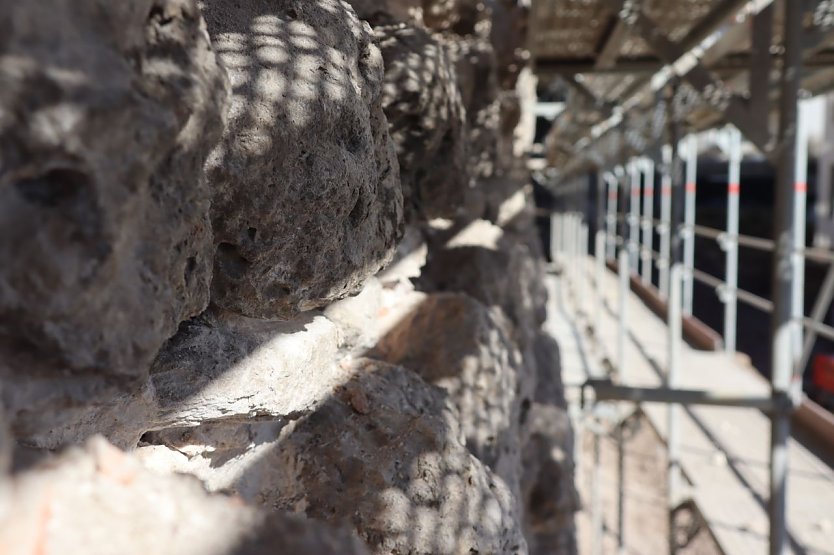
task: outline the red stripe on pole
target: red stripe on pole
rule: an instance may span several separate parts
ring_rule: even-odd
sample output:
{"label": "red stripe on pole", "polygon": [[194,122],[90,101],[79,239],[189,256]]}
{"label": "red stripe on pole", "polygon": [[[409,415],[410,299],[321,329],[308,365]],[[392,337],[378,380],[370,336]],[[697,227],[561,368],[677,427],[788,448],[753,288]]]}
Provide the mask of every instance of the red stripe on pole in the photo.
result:
{"label": "red stripe on pole", "polygon": [[801,193],[806,193],[807,191],[807,184],[804,182],[796,182],[794,186],[795,191]]}
{"label": "red stripe on pole", "polygon": [[652,188],[648,188],[644,190],[645,197],[646,196],[651,196],[655,193],[654,192]]}
{"label": "red stripe on pole", "polygon": [[661,191],[661,194],[664,196],[669,196],[671,193],[671,187],[665,186],[664,186]]}
{"label": "red stripe on pole", "polygon": [[640,195],[640,190],[638,189],[633,189],[632,192],[632,196],[637,197]]}
{"label": "red stripe on pole", "polygon": [[728,193],[732,195],[735,194],[739,194],[740,190],[740,184],[736,183],[729,183],[728,186]]}
{"label": "red stripe on pole", "polygon": [[696,190],[696,185],[697,184],[689,182],[691,183],[686,183],[685,187],[685,191],[688,193],[694,193]]}

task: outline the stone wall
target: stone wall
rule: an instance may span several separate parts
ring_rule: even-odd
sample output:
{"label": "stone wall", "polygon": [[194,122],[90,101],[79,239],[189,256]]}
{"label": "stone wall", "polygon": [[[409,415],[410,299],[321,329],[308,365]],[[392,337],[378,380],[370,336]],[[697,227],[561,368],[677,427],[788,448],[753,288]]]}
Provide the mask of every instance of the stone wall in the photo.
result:
{"label": "stone wall", "polygon": [[525,55],[527,7],[518,0],[173,0],[0,2],[0,284],[0,553],[263,553],[487,554],[574,553],[571,439],[558,373],[558,351],[545,331],[544,266],[522,154],[531,137],[530,114],[536,90]]}

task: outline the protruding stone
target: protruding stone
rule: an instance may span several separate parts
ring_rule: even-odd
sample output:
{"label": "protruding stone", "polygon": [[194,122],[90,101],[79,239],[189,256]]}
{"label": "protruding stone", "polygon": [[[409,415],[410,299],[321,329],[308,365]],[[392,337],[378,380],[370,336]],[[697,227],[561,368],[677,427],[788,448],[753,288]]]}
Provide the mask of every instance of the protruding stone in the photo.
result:
{"label": "protruding stone", "polygon": [[139,448],[149,465],[166,465],[198,475],[210,488],[228,490],[268,506],[302,512],[314,519],[329,521],[347,518],[375,554],[405,553],[427,555],[483,553],[526,553],[526,544],[520,533],[515,501],[503,481],[470,454],[464,446],[457,411],[449,404],[443,391],[427,384],[411,371],[362,358],[351,367],[355,375],[333,391],[332,396],[311,414],[287,424],[257,424],[234,428],[219,425],[188,430],[158,432],[147,437],[156,444]]}
{"label": "protruding stone", "polygon": [[561,369],[558,343],[547,333],[539,333],[533,345],[537,375],[536,393],[525,416],[527,436],[523,452],[522,500],[524,513],[525,532],[530,544],[530,552],[535,554],[564,553],[569,554],[577,552],[573,515],[581,506],[574,484],[574,464],[572,456],[574,438],[565,402],[561,376]]}
{"label": "protruding stone", "polygon": [[370,22],[373,26],[390,24],[398,22],[409,22],[417,24],[422,23],[422,15],[423,9],[421,0],[346,0],[354,9],[359,18]]}
{"label": "protruding stone", "polygon": [[538,250],[534,250],[524,242],[524,237],[515,234],[509,235],[501,228],[485,221],[479,220],[470,223],[447,240],[445,246],[431,249],[424,270],[416,281],[417,287],[424,291],[445,291],[466,293],[486,305],[501,308],[513,324],[513,337],[523,349],[529,344],[544,320],[547,294],[542,282],[543,269]]}
{"label": "protruding stone", "polygon": [[207,494],[195,478],[176,475],[157,475],[147,470],[133,458],[116,449],[99,437],[85,444],[14,477],[11,484],[11,510],[0,516],[0,552],[9,555],[109,555],[115,553],[127,555],[198,555],[209,553],[220,555],[266,555],[275,553],[366,554],[367,550],[355,536],[346,529],[285,514],[264,511],[245,506],[239,498]]}
{"label": "protruding stone", "polygon": [[491,9],[491,28],[490,37],[496,56],[499,86],[506,91],[514,88],[519,75],[529,59],[529,54],[526,50],[527,42],[528,20],[530,8],[530,0],[495,0],[490,3]]}
{"label": "protruding stone", "polygon": [[489,177],[495,173],[500,137],[500,102],[498,96],[498,89],[495,54],[489,41],[476,36],[447,40],[451,57],[455,63],[457,79],[467,116],[469,165],[469,173],[476,181],[470,185],[475,187],[478,179]]}
{"label": "protruding stone", "polygon": [[312,2],[243,0],[231,3],[223,0],[209,0],[204,9],[212,40],[229,72],[233,88],[231,115],[225,136],[208,163],[209,179],[215,193],[211,208],[216,250],[211,300],[224,309],[258,318],[288,318],[301,311],[318,307],[358,291],[363,281],[387,264],[402,233],[403,214],[398,165],[382,108],[383,63],[367,24],[361,22],[347,5],[337,0]]}
{"label": "protruding stone", "polygon": [[427,219],[454,216],[463,205],[469,180],[465,144],[465,112],[458,87],[455,68],[448,55],[446,45],[425,31],[409,25],[400,24],[377,27],[375,33],[385,62],[385,81],[383,105],[390,124],[391,136],[396,143],[408,219]]}
{"label": "protruding stone", "polygon": [[339,345],[342,349],[351,350],[370,348],[378,340],[378,330],[377,315],[382,305],[382,285],[376,277],[367,280],[362,290],[358,295],[338,301],[330,305],[324,310],[324,315],[338,328]]}
{"label": "protruding stone", "polygon": [[13,434],[29,443],[53,448],[61,439],[55,428],[77,425],[113,402],[114,398],[139,387],[157,350],[176,329],[179,322],[204,310],[208,299],[212,251],[208,191],[202,171],[203,162],[221,134],[228,84],[212,50],[195,0],[143,0],[106,4],[92,0],[61,0],[47,3],[0,0],[3,17],[0,61],[0,160],[0,375]]}
{"label": "protruding stone", "polygon": [[338,329],[331,321],[319,314],[305,314],[289,322],[267,321],[226,313],[209,313],[183,324],[179,332],[161,351],[151,370],[151,378],[158,412],[150,429],[177,426],[195,426],[204,422],[219,420],[243,421],[253,418],[277,419],[294,417],[312,411],[344,377],[344,371],[338,367]]}
{"label": "protruding stone", "polygon": [[490,11],[488,4],[492,3],[484,0],[423,0],[423,20],[428,27],[436,31],[452,32],[459,35],[476,35],[484,37],[489,36],[490,26]]}
{"label": "protruding stone", "polygon": [[518,492],[520,465],[520,393],[524,369],[519,353],[507,332],[508,324],[500,310],[489,309],[466,294],[439,293],[427,296],[404,316],[393,314],[388,318],[395,322],[369,355],[411,369],[428,381],[445,389],[459,411],[467,446],[471,452],[503,478],[514,493]]}

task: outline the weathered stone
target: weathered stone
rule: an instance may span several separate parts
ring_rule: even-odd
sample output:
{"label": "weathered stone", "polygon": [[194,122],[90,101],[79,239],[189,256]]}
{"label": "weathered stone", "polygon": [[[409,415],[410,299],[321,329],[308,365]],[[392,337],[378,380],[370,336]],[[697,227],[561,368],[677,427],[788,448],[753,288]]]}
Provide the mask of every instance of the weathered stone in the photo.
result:
{"label": "weathered stone", "polygon": [[500,118],[499,120],[497,158],[497,166],[503,170],[512,166],[515,160],[514,144],[515,140],[514,131],[520,121],[521,115],[521,104],[517,93],[513,90],[501,90],[498,95],[499,111]]}
{"label": "weathered stone", "polygon": [[475,181],[469,185],[474,187],[478,179],[492,176],[496,171],[496,163],[500,138],[500,102],[498,96],[498,90],[495,55],[489,40],[473,37],[450,39],[446,41],[456,68],[457,79],[467,116],[468,136],[467,140],[469,173]]}
{"label": "weathered stone", "polygon": [[0,245],[0,379],[13,433],[28,442],[54,447],[53,429],[86,419],[117,396],[139,386],[157,349],[175,330],[180,321],[202,311],[207,303],[212,251],[208,191],[202,171],[203,161],[220,136],[228,83],[212,52],[195,0],[149,0],[103,5],[93,0],[63,0],[47,3],[0,0],[2,46],[0,50]]}
{"label": "weathered stone", "polygon": [[416,372],[428,381],[445,389],[459,411],[467,446],[471,452],[503,478],[515,494],[518,490],[520,464],[519,395],[524,367],[519,353],[506,331],[508,324],[500,310],[489,309],[471,297],[461,294],[439,293],[427,296],[404,316],[389,315],[396,322],[381,339],[369,355],[394,364],[400,364]]}
{"label": "weathered stone", "polygon": [[446,291],[466,293],[486,305],[501,308],[513,324],[513,339],[523,348],[532,341],[545,317],[547,294],[542,281],[543,269],[538,250],[534,251],[517,235],[509,235],[499,227],[484,221],[475,221],[446,241],[446,246],[430,249],[427,263],[415,284],[422,291]]}
{"label": "weathered stone", "polygon": [[289,322],[267,321],[226,313],[208,313],[183,324],[178,334],[162,349],[151,370],[151,381],[154,390],[157,414],[149,429],[176,426],[193,426],[212,420],[244,420],[254,418],[287,418],[310,412],[345,377],[338,365],[338,329],[331,321],[319,314],[305,314]]}
{"label": "weathered stone", "polygon": [[530,67],[526,66],[520,72],[516,82],[515,90],[520,102],[520,112],[519,121],[513,132],[513,142],[515,158],[515,164],[521,163],[527,171],[526,159],[533,146],[536,133],[536,124],[537,118],[536,111],[538,79]]}
{"label": "weathered stone", "polygon": [[83,449],[75,448],[50,461],[14,477],[11,484],[9,511],[0,517],[0,552],[9,555],[41,554],[45,555],[170,554],[265,555],[275,553],[363,554],[368,552],[355,535],[345,529],[284,514],[267,512],[243,505],[239,499],[207,494],[195,478],[175,475],[158,475],[147,470],[133,458],[112,447],[102,439],[94,438]]}
{"label": "weathered stone", "polygon": [[496,56],[499,86],[506,91],[514,88],[519,75],[529,59],[529,54],[526,50],[527,41],[528,21],[530,6],[529,0],[494,0],[490,2],[491,12],[491,22],[490,37]]}
{"label": "weathered stone", "polygon": [[314,412],[288,424],[256,424],[235,428],[217,426],[149,434],[147,439],[160,444],[139,447],[149,465],[164,466],[198,475],[212,489],[228,490],[268,506],[307,513],[308,517],[323,520],[348,519],[375,554],[428,554],[526,553],[525,541],[519,532],[515,501],[504,483],[464,448],[457,412],[447,401],[442,390],[428,385],[411,371],[362,358],[355,363],[353,377],[333,391],[333,395]]}
{"label": "weathered stone", "polygon": [[324,310],[324,315],[338,327],[339,344],[342,349],[351,350],[369,348],[378,340],[377,314],[382,304],[382,285],[376,277],[367,280],[362,290],[358,295],[338,301],[330,305]]}
{"label": "weathered stone", "polygon": [[480,0],[423,0],[423,21],[432,30],[450,32],[460,35],[471,35],[475,34],[482,37],[488,37],[491,23],[490,18],[491,11],[488,6],[491,2]]}
{"label": "weathered stone", "polygon": [[564,398],[558,345],[552,337],[545,333],[540,333],[534,342],[533,349],[537,371],[537,385],[534,398],[525,417],[527,434],[523,452],[522,494],[525,532],[530,544],[530,552],[538,554],[562,553],[569,554],[576,553],[575,529],[573,520],[574,514],[579,508],[580,502],[574,484],[574,468],[572,457],[574,439]]}
{"label": "weathered stone", "polygon": [[346,0],[354,9],[359,18],[370,22],[372,26],[385,25],[396,23],[410,22],[416,24],[422,24],[422,0]]}
{"label": "weathered stone", "polygon": [[455,76],[455,68],[450,61],[445,44],[419,28],[404,24],[376,27],[375,33],[385,64],[384,110],[390,124],[391,136],[396,144],[408,219],[452,217],[463,204],[469,181],[465,148],[465,112]]}
{"label": "weathered stone", "polygon": [[528,233],[530,229],[535,229],[535,205],[532,198],[532,188],[527,179],[523,180],[514,175],[515,171],[483,181],[482,185],[486,199],[486,218],[503,229]]}
{"label": "weathered stone", "polygon": [[395,283],[407,282],[411,278],[418,277],[426,260],[428,248],[422,233],[417,226],[407,226],[404,235],[390,264],[379,275],[380,281],[387,287]]}
{"label": "weathered stone", "polygon": [[216,250],[211,300],[225,309],[253,317],[287,318],[299,312],[320,306],[358,291],[364,279],[376,273],[389,259],[403,230],[403,211],[396,156],[381,106],[383,70],[381,53],[371,42],[371,33],[346,4],[335,0],[315,2],[242,0],[234,3],[210,0],[204,9],[213,41],[231,77],[233,92],[230,120],[224,138],[207,165],[211,185],[215,190],[211,208]]}

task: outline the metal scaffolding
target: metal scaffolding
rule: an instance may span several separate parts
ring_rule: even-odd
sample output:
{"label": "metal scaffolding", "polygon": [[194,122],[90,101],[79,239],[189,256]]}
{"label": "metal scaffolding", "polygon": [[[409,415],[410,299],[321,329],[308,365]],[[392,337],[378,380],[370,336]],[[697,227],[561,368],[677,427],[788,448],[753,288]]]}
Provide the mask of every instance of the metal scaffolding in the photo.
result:
{"label": "metal scaffolding", "polygon": [[[589,380],[583,389],[590,402],[615,401],[668,404],[669,512],[681,502],[679,455],[679,405],[715,405],[765,411],[771,418],[770,493],[768,504],[771,555],[786,553],[787,442],[790,435],[790,416],[801,400],[800,378],[817,334],[834,339],[834,329],[821,321],[834,296],[834,257],[830,252],[805,246],[807,147],[806,114],[799,104],[804,63],[819,53],[822,38],[803,29],[803,17],[819,5],[813,2],[784,2],[781,12],[778,100],[774,105],[771,81],[774,8],[772,1],[722,1],[682,41],[672,43],[639,7],[619,3],[618,19],[590,70],[604,72],[617,69],[615,50],[626,28],[639,31],[662,63],[651,82],[640,80],[623,97],[621,107],[587,132],[572,154],[588,151],[584,164],[570,163],[580,170],[563,172],[562,182],[584,183],[589,172],[597,173],[600,190],[598,228],[594,238],[595,330],[600,326],[602,307],[600,286],[607,262],[619,272],[618,330],[614,368],[615,380]],[[771,313],[772,345],[771,392],[770,396],[721,395],[714,392],[680,389],[680,349],[683,319],[692,315],[694,280],[713,286],[724,307],[723,347],[730,355],[736,351],[737,306],[740,301]],[[664,388],[633,387],[629,383],[625,344],[628,332],[627,298],[633,277],[646,285],[653,285],[653,263],[658,270],[658,292],[667,302],[668,357]],[[773,241],[739,234],[742,146],[743,139],[756,146],[776,167]],[[699,143],[717,145],[727,157],[726,230],[696,225],[696,190]],[[738,36],[739,13],[752,20],[747,97],[726,92],[719,75],[703,66],[715,48],[714,62],[728,52],[727,41]],[[583,294],[584,274],[575,272],[585,264],[588,248],[588,229],[581,209],[568,207],[565,213],[553,215],[553,228],[563,232],[553,238],[554,259],[566,256],[577,293]],[[773,251],[771,300],[738,288],[738,247]],[[627,116],[641,87],[669,91],[662,128],[647,134],[645,120],[636,119],[645,141],[637,141],[627,132],[636,122]],[[682,123],[693,110],[680,100],[682,90],[699,90],[701,99],[721,116],[699,133],[697,129],[679,139]],[[725,254],[726,270],[723,280],[695,268],[695,236],[716,240]],[[809,318],[803,314],[805,260],[829,264],[829,272]],[[597,534],[602,534],[599,494],[594,488],[592,525]],[[622,483],[619,492],[618,545],[624,547]],[[550,60],[544,66],[578,74],[578,66],[566,71],[567,62]],[[770,113],[778,113],[778,129],[772,134],[767,126]],[[611,149],[605,146],[617,129],[620,148]],[[594,441],[595,476],[599,466],[599,443]],[[616,435],[621,460],[623,455],[622,426]],[[655,196],[659,194],[660,219],[654,217]],[[717,93],[718,100],[705,98],[707,88]],[[653,249],[654,232],[659,236],[659,252]],[[600,538],[594,541],[594,553],[600,553]],[[656,193],[654,185],[656,170],[661,184]],[[714,132],[716,122],[730,124]]]}

